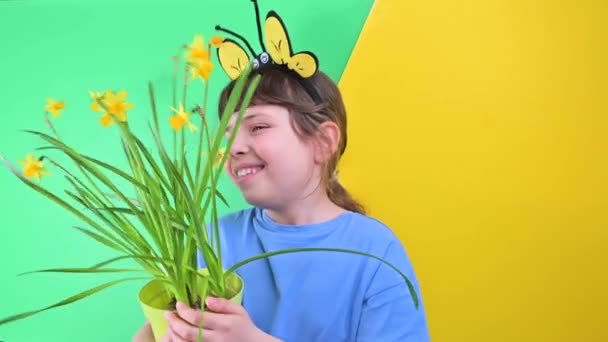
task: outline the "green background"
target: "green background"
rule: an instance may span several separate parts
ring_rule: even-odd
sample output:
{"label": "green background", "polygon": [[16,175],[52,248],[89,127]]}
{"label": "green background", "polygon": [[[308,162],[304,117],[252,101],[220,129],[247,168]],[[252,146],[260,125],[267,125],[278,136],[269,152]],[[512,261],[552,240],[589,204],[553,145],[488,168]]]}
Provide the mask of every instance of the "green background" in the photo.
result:
{"label": "green background", "polygon": [[[21,131],[27,129],[49,132],[44,123],[44,108],[47,96],[64,100],[67,106],[60,117],[53,121],[63,140],[85,153],[125,168],[116,127],[102,128],[98,122],[100,114],[90,110],[88,92],[125,89],[129,92],[128,100],[136,105],[128,114],[132,127],[148,142],[147,126],[150,115],[147,93],[147,82],[152,81],[157,91],[157,104],[166,120],[170,114],[167,106],[171,103],[172,56],[182,44],[190,43],[194,34],[200,33],[209,39],[217,23],[246,36],[255,49],[259,48],[251,0],[183,1],[111,1],[83,3],[74,1],[0,1],[0,99],[2,123],[0,127],[0,153],[14,163],[42,145],[42,141]],[[114,256],[114,252],[82,235],[70,227],[83,223],[22,183],[3,166],[0,170],[0,183],[2,191],[0,250],[0,317],[40,308],[116,277],[103,275],[37,274],[18,277],[20,272],[55,267],[85,267]],[[141,281],[116,286],[80,302],[0,327],[0,341],[128,341],[145,320],[136,298]],[[260,0],[262,16],[273,8],[285,19],[295,50],[312,50],[319,56],[321,68],[338,81],[374,0],[308,0],[304,1]],[[214,95],[228,79],[217,64],[211,79],[210,116],[216,116]],[[231,204],[231,208],[221,208],[225,212],[246,206],[235,187],[223,179],[222,184]],[[43,186],[58,192],[68,187],[60,172],[49,165],[53,177],[43,179]],[[199,81],[189,92],[188,109],[195,102],[201,102],[202,85]],[[65,158],[55,157],[66,165]],[[168,124],[165,131],[171,137]]]}

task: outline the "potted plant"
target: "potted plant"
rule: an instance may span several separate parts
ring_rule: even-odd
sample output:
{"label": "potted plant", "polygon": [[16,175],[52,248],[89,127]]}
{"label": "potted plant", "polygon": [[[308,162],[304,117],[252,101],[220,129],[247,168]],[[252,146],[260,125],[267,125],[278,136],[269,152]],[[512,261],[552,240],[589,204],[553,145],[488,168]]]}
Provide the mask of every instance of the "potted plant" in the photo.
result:
{"label": "potted plant", "polygon": [[[60,139],[51,121],[46,119],[52,134],[36,131],[26,131],[42,139],[47,145],[39,149],[43,154],[37,158],[32,154],[20,162],[24,165],[21,171],[0,153],[0,158],[19,180],[74,215],[89,227],[76,229],[101,244],[118,252],[116,257],[85,268],[62,268],[41,270],[37,272],[92,273],[124,273],[143,272],[144,276],[130,276],[99,285],[44,308],[0,319],[0,325],[26,318],[44,311],[73,303],[120,283],[145,279],[149,280],[139,291],[139,298],[146,317],[151,321],[154,334],[158,339],[167,331],[167,324],[164,319],[164,311],[173,310],[176,300],[203,310],[207,294],[240,302],[245,284],[235,271],[240,267],[253,261],[285,253],[327,251],[343,252],[364,255],[386,263],[402,276],[408,285],[416,308],[419,302],[413,286],[405,275],[391,264],[376,256],[359,251],[335,248],[293,248],[265,253],[239,262],[229,269],[222,268],[222,253],[219,240],[218,201],[226,202],[217,184],[226,159],[225,150],[230,148],[234,136],[224,143],[224,135],[228,122],[238,103],[243,100],[235,126],[236,130],[260,80],[259,74],[248,81],[252,68],[248,67],[241,73],[218,125],[212,130],[206,119],[208,81],[212,70],[211,49],[222,45],[223,37],[214,37],[205,46],[202,36],[197,35],[191,44],[185,46],[185,64],[193,78],[184,80],[183,89],[187,89],[188,83],[199,77],[205,82],[205,93],[202,106],[191,112],[186,111],[186,90],[181,103],[177,103],[177,84],[174,80],[174,102],[170,108],[175,113],[170,117],[160,117],[152,84],[148,84],[152,119],[149,132],[155,144],[152,151],[129,126],[126,113],[133,105],[126,100],[127,92],[107,90],[102,93],[91,92],[92,102],[90,109],[101,112],[100,123],[105,127],[113,127],[119,130],[121,143],[129,168],[124,170],[91,156],[79,152],[77,148]],[[63,174],[69,187],[63,197],[47,189],[35,180],[49,175],[48,165],[53,166],[58,174]],[[65,106],[61,101],[49,100],[46,110],[56,118]],[[188,153],[185,142],[185,134],[198,134],[196,151]],[[126,259],[135,261],[141,268],[137,269],[112,268],[112,264]],[[68,157],[74,166],[63,165],[50,156],[53,151]],[[173,141],[167,142],[162,138],[161,129],[166,128],[166,122],[173,128]],[[206,265],[206,269],[198,269],[196,253],[201,253]],[[118,180],[129,185],[125,187],[119,186]]]}

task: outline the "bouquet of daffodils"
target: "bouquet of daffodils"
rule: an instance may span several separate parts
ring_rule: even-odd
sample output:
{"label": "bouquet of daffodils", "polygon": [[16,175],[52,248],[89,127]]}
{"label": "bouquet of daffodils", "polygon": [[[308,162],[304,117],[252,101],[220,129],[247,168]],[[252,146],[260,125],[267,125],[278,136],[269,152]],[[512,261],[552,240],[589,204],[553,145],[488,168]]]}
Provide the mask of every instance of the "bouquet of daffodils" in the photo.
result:
{"label": "bouquet of daffodils", "polygon": [[[259,81],[259,76],[246,84],[250,69],[245,71],[231,95],[226,111],[214,133],[205,120],[207,102],[208,82],[213,66],[211,59],[212,49],[222,43],[222,37],[213,37],[205,47],[202,36],[196,35],[191,44],[185,46],[185,64],[192,77],[184,79],[184,103],[188,83],[201,79],[205,84],[205,98],[202,106],[197,106],[195,115],[185,110],[185,103],[168,107],[175,113],[169,118],[159,118],[153,85],[148,85],[152,116],[150,132],[154,142],[154,150],[149,149],[129,126],[126,113],[134,106],[127,99],[128,91],[89,92],[92,99],[91,109],[102,113],[98,121],[105,127],[116,127],[120,132],[121,143],[130,169],[122,170],[105,161],[83,154],[60,139],[51,121],[47,119],[51,134],[37,131],[26,131],[39,137],[48,145],[40,150],[58,150],[70,159],[72,167],[62,165],[44,154],[36,158],[32,153],[19,162],[24,165],[21,171],[0,154],[4,164],[24,183],[86,223],[89,228],[77,228],[81,233],[118,252],[118,256],[87,268],[69,268],[40,270],[46,272],[129,273],[143,270],[108,268],[112,263],[125,259],[136,261],[149,277],[130,277],[106,283],[42,309],[16,315],[0,320],[0,324],[24,318],[45,310],[77,301],[109,287],[123,282],[150,278],[160,283],[174,301],[182,301],[194,307],[203,302],[207,288],[215,295],[228,298],[235,295],[236,289],[227,288],[226,281],[233,272],[225,272],[222,266],[217,219],[217,200],[227,201],[217,189],[218,180],[226,158],[224,151],[232,144],[222,147],[225,128],[240,99],[244,102],[236,122],[237,127]],[[50,166],[64,174],[68,186],[64,198],[48,190],[36,181],[50,175]],[[194,134],[198,131],[198,144],[193,161],[187,158],[184,127]],[[48,99],[46,112],[57,118],[66,105],[63,101]],[[168,126],[173,128],[172,152],[161,138],[161,129]],[[201,251],[207,265],[206,273],[197,269],[196,251]],[[128,183],[130,189],[120,188],[113,179]],[[174,78],[174,101],[177,96],[176,76]],[[176,66],[182,58],[175,57]]]}
{"label": "bouquet of daffodils", "polygon": [[[27,131],[49,144],[40,151],[55,150],[67,156],[71,166],[62,165],[44,154],[38,157],[31,154],[21,161],[23,168],[19,169],[1,155],[4,164],[25,184],[83,221],[89,227],[76,229],[86,236],[117,252],[116,257],[86,268],[63,268],[42,270],[35,272],[120,273],[143,272],[147,277],[131,276],[105,283],[46,307],[0,319],[0,325],[22,319],[40,312],[72,303],[122,282],[149,279],[138,296],[149,320],[158,311],[158,323],[153,323],[154,334],[159,338],[166,330],[162,314],[163,310],[173,310],[176,301],[182,301],[193,307],[202,309],[207,294],[238,301],[242,299],[243,280],[235,273],[236,269],[250,262],[279,254],[310,251],[332,251],[359,254],[385,261],[378,257],[354,250],[326,248],[298,248],[269,252],[239,262],[227,270],[223,268],[219,236],[217,201],[227,202],[218,189],[218,181],[235,134],[222,147],[228,121],[240,105],[234,129],[238,130],[244,111],[248,106],[261,76],[252,77],[250,68],[245,70],[238,79],[218,126],[213,131],[206,122],[208,81],[213,67],[211,50],[223,43],[223,37],[213,37],[206,46],[202,36],[196,34],[192,43],[184,46],[184,63],[192,77],[183,81],[183,101],[177,105],[177,78],[174,76],[172,117],[159,118],[153,85],[148,84],[152,119],[149,131],[154,142],[153,150],[149,149],[129,126],[126,113],[134,106],[127,101],[127,91],[89,92],[92,99],[91,109],[102,113],[99,120],[104,127],[114,127],[120,131],[120,141],[129,166],[128,170],[119,169],[110,163],[82,153],[77,148],[62,141],[51,122],[46,119],[51,132]],[[203,103],[190,113],[186,111],[186,91],[188,83],[202,78],[205,88]],[[50,174],[46,167],[52,167],[68,181],[63,197],[45,188],[39,181]],[[188,158],[185,146],[185,134],[198,134],[196,150],[192,161]],[[64,102],[49,99],[46,112],[57,118],[65,106]],[[111,268],[112,264],[125,259],[135,261],[142,269]],[[170,126],[173,130],[173,139],[168,143],[161,138],[161,128]],[[416,307],[418,303],[412,283],[397,268],[385,262],[400,274],[408,284]],[[197,252],[201,253],[206,265],[203,270],[197,268]],[[128,188],[120,188],[115,180],[128,184]],[[181,57],[174,61],[180,63]]]}

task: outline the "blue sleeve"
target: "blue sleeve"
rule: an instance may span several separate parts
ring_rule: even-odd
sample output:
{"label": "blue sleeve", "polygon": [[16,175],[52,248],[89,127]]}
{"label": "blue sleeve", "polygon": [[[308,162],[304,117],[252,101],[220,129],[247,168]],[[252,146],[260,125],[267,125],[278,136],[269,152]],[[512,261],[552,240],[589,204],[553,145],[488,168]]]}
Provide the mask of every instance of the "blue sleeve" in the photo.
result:
{"label": "blue sleeve", "polygon": [[381,263],[374,276],[370,285],[367,289],[356,341],[361,342],[425,342],[430,341],[426,319],[419,286],[412,266],[401,243],[397,240],[390,244],[383,258],[395,266],[405,274],[415,287],[420,306],[415,308],[413,299],[403,278],[393,269],[384,263]]}

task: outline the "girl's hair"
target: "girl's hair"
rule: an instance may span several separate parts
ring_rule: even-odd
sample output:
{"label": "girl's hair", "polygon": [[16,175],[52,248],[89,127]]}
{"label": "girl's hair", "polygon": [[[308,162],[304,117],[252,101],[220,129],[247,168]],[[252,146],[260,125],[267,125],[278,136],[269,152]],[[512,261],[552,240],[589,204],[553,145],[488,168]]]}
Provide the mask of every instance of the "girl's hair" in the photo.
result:
{"label": "girl's hair", "polygon": [[[250,105],[259,105],[266,104],[282,106],[289,111],[292,125],[297,134],[303,137],[317,138],[319,133],[319,125],[327,121],[333,121],[340,128],[340,142],[337,150],[324,166],[322,183],[331,201],[344,209],[365,214],[365,208],[350,195],[347,190],[340,185],[335,175],[338,162],[346,147],[347,137],[347,123],[345,106],[340,92],[337,86],[327,75],[320,71],[310,78],[304,80],[289,74],[285,71],[272,68],[263,70],[261,80],[252,98]],[[231,81],[223,90],[220,96],[218,106],[220,117],[223,112],[236,81]],[[321,99],[320,104],[315,102],[300,82],[308,82]],[[251,72],[249,82],[255,74]],[[240,110],[240,102],[235,110]],[[326,139],[322,135],[320,139]]]}

